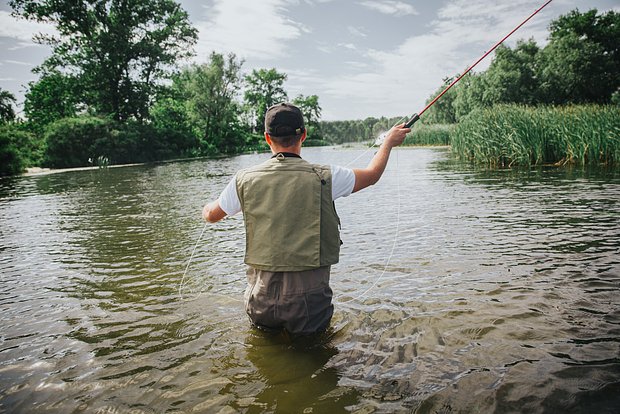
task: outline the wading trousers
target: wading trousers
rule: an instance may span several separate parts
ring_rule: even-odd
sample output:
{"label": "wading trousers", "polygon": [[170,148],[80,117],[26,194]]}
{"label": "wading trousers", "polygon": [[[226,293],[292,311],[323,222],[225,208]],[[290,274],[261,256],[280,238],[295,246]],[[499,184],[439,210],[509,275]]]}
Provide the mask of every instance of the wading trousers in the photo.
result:
{"label": "wading trousers", "polygon": [[293,272],[271,272],[248,267],[247,273],[248,285],[244,295],[246,311],[252,324],[260,329],[271,331],[285,330],[292,334],[307,335],[326,330],[333,314],[332,291],[329,285],[330,271],[330,265],[312,270]]}

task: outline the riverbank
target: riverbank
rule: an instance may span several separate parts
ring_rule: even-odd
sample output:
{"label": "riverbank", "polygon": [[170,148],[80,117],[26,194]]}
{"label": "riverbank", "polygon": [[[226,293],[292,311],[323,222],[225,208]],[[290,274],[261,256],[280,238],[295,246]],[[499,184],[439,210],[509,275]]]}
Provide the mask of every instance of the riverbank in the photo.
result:
{"label": "riverbank", "polygon": [[25,172],[20,175],[22,176],[35,176],[44,175],[74,171],[81,171],[96,170],[108,168],[117,168],[135,166],[140,165],[144,165],[139,163],[132,164],[111,165],[104,167],[93,166],[85,167],[61,168],[57,169],[37,167],[33,167],[27,168]]}
{"label": "riverbank", "polygon": [[141,163],[130,163],[113,165],[99,166],[76,167],[64,168],[55,168],[33,167],[26,168],[26,171],[19,175],[24,176],[33,176],[44,175],[67,172],[76,171],[102,170],[112,168],[118,168],[129,167],[152,164],[162,164],[204,159],[214,159],[223,158],[226,156],[213,156],[209,157],[181,158]]}

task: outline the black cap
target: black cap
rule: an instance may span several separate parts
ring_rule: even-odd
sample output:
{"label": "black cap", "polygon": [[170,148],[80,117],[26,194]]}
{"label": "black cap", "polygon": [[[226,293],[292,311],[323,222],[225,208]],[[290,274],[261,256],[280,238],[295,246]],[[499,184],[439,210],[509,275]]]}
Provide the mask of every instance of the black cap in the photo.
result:
{"label": "black cap", "polygon": [[279,103],[267,109],[265,117],[265,130],[270,136],[279,137],[285,137],[299,135],[303,133],[305,129],[304,126],[303,114],[299,108],[289,103]]}

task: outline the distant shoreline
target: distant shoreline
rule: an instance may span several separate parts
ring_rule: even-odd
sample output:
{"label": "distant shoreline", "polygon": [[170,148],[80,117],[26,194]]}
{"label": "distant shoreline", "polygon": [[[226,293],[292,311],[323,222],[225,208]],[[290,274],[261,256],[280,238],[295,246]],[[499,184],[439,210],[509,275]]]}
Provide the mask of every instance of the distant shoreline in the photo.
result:
{"label": "distant shoreline", "polygon": [[[248,153],[237,154],[224,156],[218,156],[186,158],[156,161],[143,163],[134,163],[113,165],[109,165],[105,167],[94,166],[82,167],[58,168],[28,167],[25,172],[18,176],[26,177],[41,176],[72,171],[85,171],[115,168],[129,167],[152,164],[162,164],[183,161],[188,161],[204,159],[211,159],[224,158],[230,156],[244,155]],[[435,148],[450,147],[450,145],[402,145],[397,148]],[[348,143],[335,145],[331,147],[351,148],[358,144],[364,148],[365,144],[353,142],[355,143]],[[319,148],[317,147],[305,147],[308,148]]]}
{"label": "distant shoreline", "polygon": [[20,175],[26,177],[35,176],[46,175],[65,172],[72,171],[79,171],[96,170],[108,168],[115,168],[133,166],[144,165],[144,163],[132,163],[134,164],[129,164],[109,165],[105,167],[94,166],[84,167],[59,168],[57,169],[53,168],[31,167],[26,169],[26,171]]}
{"label": "distant shoreline", "polygon": [[32,167],[26,168],[26,171],[20,175],[25,177],[45,175],[73,171],[84,171],[104,169],[115,168],[129,167],[153,164],[162,164],[175,162],[196,160],[205,159],[212,159],[223,158],[226,156],[211,156],[207,157],[178,158],[174,159],[154,161],[141,163],[116,164],[108,165],[104,167],[96,166],[79,167],[59,168],[54,168]]}

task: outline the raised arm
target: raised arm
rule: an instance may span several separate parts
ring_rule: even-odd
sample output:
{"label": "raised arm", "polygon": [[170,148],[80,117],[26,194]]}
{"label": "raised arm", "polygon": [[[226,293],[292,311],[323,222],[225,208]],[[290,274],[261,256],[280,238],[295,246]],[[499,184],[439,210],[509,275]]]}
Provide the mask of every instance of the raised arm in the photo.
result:
{"label": "raised arm", "polygon": [[355,184],[352,192],[356,192],[374,184],[380,179],[386,167],[390,153],[393,147],[401,145],[407,135],[412,129],[404,127],[404,123],[393,127],[388,132],[384,140],[379,149],[366,168],[362,169],[353,169],[355,177]]}

